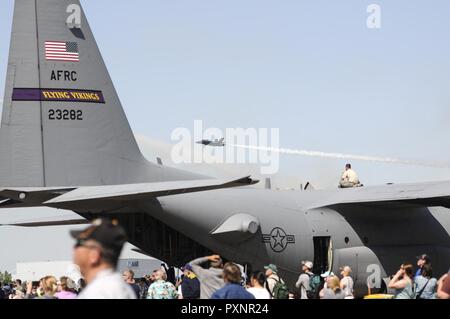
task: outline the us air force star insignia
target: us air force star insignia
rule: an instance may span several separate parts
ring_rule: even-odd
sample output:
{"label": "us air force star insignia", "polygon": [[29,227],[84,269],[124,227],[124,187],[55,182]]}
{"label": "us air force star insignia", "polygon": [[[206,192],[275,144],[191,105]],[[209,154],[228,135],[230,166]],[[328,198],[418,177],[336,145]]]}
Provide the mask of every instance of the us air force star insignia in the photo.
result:
{"label": "us air force star insignia", "polygon": [[262,235],[263,239],[263,243],[268,243],[273,251],[278,253],[282,252],[287,248],[288,244],[294,244],[295,242],[295,236],[293,235],[287,235],[285,231],[281,228],[277,227],[273,229],[272,230],[270,234],[264,234]]}

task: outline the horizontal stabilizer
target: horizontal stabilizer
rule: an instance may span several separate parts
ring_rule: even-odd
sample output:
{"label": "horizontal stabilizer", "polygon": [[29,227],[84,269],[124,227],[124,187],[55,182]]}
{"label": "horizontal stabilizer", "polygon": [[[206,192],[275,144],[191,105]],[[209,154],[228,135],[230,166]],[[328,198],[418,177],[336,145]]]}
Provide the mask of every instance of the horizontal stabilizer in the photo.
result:
{"label": "horizontal stabilizer", "polygon": [[37,227],[58,226],[77,225],[81,225],[90,224],[90,222],[86,219],[70,219],[68,220],[64,220],[44,221],[34,222],[18,223],[4,224],[0,224],[0,226],[26,227],[29,228]]}
{"label": "horizontal stabilizer", "polygon": [[62,204],[75,203],[82,203],[90,201],[108,200],[111,201],[127,201],[181,194],[227,188],[251,185],[259,181],[252,180],[249,176],[243,178],[231,180],[217,180],[213,179],[207,180],[179,181],[121,185],[80,187],[55,198],[46,201],[43,205],[53,207],[58,207]]}
{"label": "horizontal stabilizer", "polygon": [[22,188],[10,188],[0,189],[0,208],[18,208],[31,207],[42,206],[42,203],[67,192],[75,189],[74,187],[70,188],[55,188],[33,187],[26,187]]}

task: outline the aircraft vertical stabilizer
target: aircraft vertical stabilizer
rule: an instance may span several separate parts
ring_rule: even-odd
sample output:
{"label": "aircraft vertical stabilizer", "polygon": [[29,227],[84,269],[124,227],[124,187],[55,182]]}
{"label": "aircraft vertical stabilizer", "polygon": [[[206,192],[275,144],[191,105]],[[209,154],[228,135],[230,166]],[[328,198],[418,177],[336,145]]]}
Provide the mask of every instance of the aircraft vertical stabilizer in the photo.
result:
{"label": "aircraft vertical stabilizer", "polygon": [[16,0],[15,5],[12,34],[0,138],[0,185],[11,187],[31,186],[35,187],[109,185],[197,178],[193,174],[175,172],[147,162],[143,157],[138,147],[115,89],[79,1],[75,0]]}

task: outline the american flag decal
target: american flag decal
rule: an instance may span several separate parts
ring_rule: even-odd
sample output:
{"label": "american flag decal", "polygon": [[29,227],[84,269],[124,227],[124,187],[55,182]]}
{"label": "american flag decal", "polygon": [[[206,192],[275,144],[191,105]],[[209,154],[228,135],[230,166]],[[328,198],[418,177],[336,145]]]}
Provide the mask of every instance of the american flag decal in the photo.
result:
{"label": "american flag decal", "polygon": [[45,56],[47,61],[58,61],[75,62],[79,62],[79,54],[78,43],[74,42],[49,41],[48,41],[45,41]]}

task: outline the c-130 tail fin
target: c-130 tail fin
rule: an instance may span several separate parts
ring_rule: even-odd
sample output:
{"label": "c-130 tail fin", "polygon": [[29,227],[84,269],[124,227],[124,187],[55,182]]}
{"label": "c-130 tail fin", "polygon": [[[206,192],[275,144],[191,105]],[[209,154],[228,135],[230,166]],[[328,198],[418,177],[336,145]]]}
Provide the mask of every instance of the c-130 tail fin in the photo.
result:
{"label": "c-130 tail fin", "polygon": [[144,159],[139,149],[79,0],[16,0],[15,7],[0,136],[0,186],[75,186],[106,185],[189,179],[196,178],[193,174],[151,164]]}

